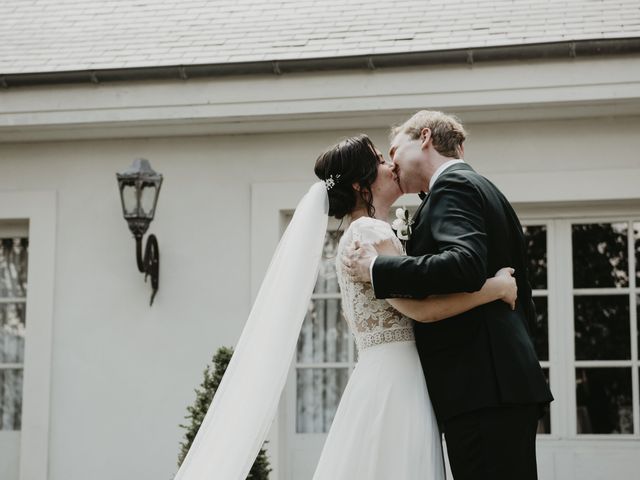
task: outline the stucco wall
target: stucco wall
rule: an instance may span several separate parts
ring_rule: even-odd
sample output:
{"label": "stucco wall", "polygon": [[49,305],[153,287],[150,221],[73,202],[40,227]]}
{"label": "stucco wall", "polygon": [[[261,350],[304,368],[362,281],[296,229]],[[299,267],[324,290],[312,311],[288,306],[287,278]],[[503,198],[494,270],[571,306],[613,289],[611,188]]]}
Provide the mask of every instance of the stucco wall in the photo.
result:
{"label": "stucco wall", "polygon": [[[57,194],[57,225],[55,253],[55,285],[49,461],[50,480],[169,479],[176,469],[176,458],[182,431],[179,427],[205,365],[219,345],[234,345],[250,307],[251,261],[250,255],[251,233],[251,184],[258,182],[313,181],[312,166],[318,152],[341,137],[359,130],[278,134],[256,134],[0,144],[0,190],[55,190]],[[610,169],[622,179],[628,169],[640,169],[640,117],[599,117],[577,120],[470,124],[465,158],[478,170],[489,175],[528,172],[553,173]],[[161,260],[160,290],[151,309],[148,305],[150,290],[136,269],[133,240],[121,215],[114,173],[127,167],[135,157],[146,157],[165,178],[151,231],[159,237]],[[386,131],[379,129],[369,131],[375,142],[386,152]],[[616,184],[601,185],[615,199]]]}

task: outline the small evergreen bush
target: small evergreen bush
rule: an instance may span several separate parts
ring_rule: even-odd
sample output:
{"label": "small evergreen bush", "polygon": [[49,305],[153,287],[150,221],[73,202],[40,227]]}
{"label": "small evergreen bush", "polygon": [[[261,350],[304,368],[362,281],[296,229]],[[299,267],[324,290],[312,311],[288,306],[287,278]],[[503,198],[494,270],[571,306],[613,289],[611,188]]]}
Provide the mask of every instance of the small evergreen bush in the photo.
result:
{"label": "small evergreen bush", "polygon": [[[182,464],[204,418],[233,354],[233,348],[221,347],[213,357],[213,369],[208,364],[204,371],[204,378],[199,388],[195,389],[196,397],[193,405],[186,408],[189,413],[184,417],[190,420],[190,425],[179,425],[186,430],[184,442],[181,445],[181,449],[178,459],[178,467]],[[247,478],[249,480],[268,480],[271,469],[264,447],[260,451],[255,461]]]}

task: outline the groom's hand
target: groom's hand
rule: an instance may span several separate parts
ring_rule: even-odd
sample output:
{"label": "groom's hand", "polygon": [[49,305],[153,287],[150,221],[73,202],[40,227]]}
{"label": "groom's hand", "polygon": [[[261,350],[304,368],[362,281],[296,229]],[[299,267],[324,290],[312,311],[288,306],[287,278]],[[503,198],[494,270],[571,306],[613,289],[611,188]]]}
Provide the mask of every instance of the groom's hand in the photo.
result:
{"label": "groom's hand", "polygon": [[374,246],[368,243],[362,244],[358,241],[356,241],[345,249],[345,255],[341,258],[347,274],[353,281],[366,282],[371,282],[370,269],[371,261],[378,255],[378,253]]}

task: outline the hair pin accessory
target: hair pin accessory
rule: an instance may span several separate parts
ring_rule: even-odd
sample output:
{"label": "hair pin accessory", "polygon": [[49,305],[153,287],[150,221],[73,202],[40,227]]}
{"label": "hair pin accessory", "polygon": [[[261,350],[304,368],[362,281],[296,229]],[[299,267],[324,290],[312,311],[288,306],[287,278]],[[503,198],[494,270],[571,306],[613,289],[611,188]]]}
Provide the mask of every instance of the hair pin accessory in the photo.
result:
{"label": "hair pin accessory", "polygon": [[341,175],[339,174],[338,174],[334,176],[330,175],[325,181],[325,186],[326,184],[327,191],[331,190],[337,183]]}

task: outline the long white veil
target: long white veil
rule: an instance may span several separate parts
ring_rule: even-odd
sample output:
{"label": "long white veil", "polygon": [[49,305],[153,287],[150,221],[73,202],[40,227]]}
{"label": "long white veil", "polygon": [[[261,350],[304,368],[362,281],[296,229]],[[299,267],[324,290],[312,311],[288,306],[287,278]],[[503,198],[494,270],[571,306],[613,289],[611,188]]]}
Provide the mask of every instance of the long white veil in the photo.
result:
{"label": "long white veil", "polygon": [[328,199],[325,182],[316,182],[299,203],[292,219],[277,247],[229,365],[201,426],[174,480],[245,480],[272,423],[296,347],[297,340],[317,277],[328,219]]}

